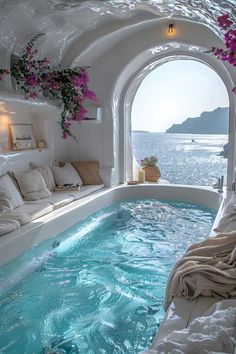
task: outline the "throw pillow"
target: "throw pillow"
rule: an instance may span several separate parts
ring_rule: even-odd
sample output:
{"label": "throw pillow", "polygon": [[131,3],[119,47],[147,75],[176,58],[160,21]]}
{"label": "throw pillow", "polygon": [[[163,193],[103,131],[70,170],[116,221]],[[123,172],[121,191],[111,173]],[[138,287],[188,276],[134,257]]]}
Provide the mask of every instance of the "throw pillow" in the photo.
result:
{"label": "throw pillow", "polygon": [[83,183],[82,180],[76,170],[71,164],[72,163],[67,163],[62,167],[56,166],[52,166],[51,168],[53,173],[56,184],[56,185],[61,186],[67,184],[77,184],[79,183],[81,187]]}
{"label": "throw pillow", "polygon": [[41,174],[45,181],[47,187],[49,191],[54,191],[56,185],[53,174],[49,166],[39,166],[34,169],[37,171]]}
{"label": "throw pillow", "polygon": [[4,191],[3,191],[0,186],[0,213],[5,212],[3,211],[8,211],[12,209],[13,209],[11,203],[11,199],[10,199],[8,194]]}
{"label": "throw pillow", "polygon": [[25,200],[38,200],[44,198],[45,198],[51,195],[51,193],[48,189],[44,180],[42,176],[38,171],[34,170],[32,170],[32,171],[20,173],[14,173],[14,175],[17,181],[20,188],[22,194]]}
{"label": "throw pillow", "polygon": [[21,195],[17,189],[14,183],[11,178],[8,174],[4,175],[5,176],[0,177],[0,212],[11,210],[21,205],[23,205],[24,202]]}
{"label": "throw pillow", "polygon": [[100,178],[98,168],[99,170],[99,165],[98,161],[74,161],[76,162],[72,162],[73,167],[74,167],[81,177],[82,180],[84,185],[96,185],[103,184],[103,182]]}

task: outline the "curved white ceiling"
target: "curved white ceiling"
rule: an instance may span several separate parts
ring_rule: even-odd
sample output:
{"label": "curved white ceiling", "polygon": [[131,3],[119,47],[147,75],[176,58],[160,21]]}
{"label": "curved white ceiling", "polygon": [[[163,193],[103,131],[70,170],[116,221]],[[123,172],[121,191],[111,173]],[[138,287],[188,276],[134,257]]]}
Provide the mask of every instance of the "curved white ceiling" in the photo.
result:
{"label": "curved white ceiling", "polygon": [[0,30],[1,36],[0,45],[14,52],[19,52],[33,35],[39,32],[43,32],[47,35],[41,40],[41,50],[45,52],[55,63],[59,62],[65,53],[66,49],[71,47],[79,39],[89,38],[90,44],[93,36],[97,39],[98,34],[102,36],[108,35],[114,31],[114,27],[121,29],[127,28],[127,30],[136,23],[148,21],[170,16],[189,19],[206,24],[216,32],[218,31],[216,19],[218,15],[228,12],[236,19],[235,0],[134,0],[92,1],[70,0],[0,0]]}

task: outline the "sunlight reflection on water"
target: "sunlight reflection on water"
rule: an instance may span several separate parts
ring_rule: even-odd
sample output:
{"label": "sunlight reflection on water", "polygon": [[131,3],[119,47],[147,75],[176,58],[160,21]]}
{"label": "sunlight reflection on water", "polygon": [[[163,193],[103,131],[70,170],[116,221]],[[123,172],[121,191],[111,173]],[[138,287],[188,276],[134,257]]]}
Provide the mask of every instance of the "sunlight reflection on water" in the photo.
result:
{"label": "sunlight reflection on water", "polygon": [[132,135],[134,155],[138,162],[146,156],[154,155],[158,157],[158,162],[161,172],[162,178],[174,183],[197,185],[212,185],[212,179],[211,175],[219,176],[224,175],[226,181],[227,160],[219,155],[223,149],[223,145],[227,143],[228,135],[210,135],[188,134],[145,133],[133,133]]}

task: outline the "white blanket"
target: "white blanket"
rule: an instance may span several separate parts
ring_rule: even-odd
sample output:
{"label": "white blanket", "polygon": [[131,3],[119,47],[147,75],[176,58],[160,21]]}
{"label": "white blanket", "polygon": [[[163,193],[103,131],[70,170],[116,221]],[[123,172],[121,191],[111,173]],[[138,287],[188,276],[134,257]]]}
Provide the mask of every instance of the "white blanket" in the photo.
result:
{"label": "white blanket", "polygon": [[174,297],[181,297],[185,299],[194,299],[201,295],[204,296],[211,296],[217,298],[236,298],[236,230],[229,233],[222,233],[196,244],[191,245],[183,257],[179,260],[170,274],[169,277],[166,290],[164,307],[167,308]]}
{"label": "white blanket", "polygon": [[170,334],[162,339],[157,345],[153,353],[164,354],[211,354],[215,353],[222,354],[230,353],[231,354],[236,353],[236,300],[224,300],[212,306],[203,316],[199,317],[192,321],[187,328],[179,331],[174,331]]}

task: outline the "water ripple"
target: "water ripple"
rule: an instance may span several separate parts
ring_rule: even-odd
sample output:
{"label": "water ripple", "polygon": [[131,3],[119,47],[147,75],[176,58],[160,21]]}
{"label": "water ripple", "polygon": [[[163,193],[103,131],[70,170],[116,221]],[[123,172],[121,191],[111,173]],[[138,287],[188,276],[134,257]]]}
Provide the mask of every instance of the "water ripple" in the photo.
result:
{"label": "water ripple", "polygon": [[[214,216],[213,211],[189,204],[151,200],[141,201],[120,203],[95,214],[83,222],[74,226],[67,232],[56,236],[56,243],[49,241],[54,253],[45,259],[40,270],[29,274],[0,300],[1,321],[0,326],[0,351],[7,354],[32,353],[47,354],[53,351],[59,354],[65,353],[96,354],[101,353],[134,354],[148,347],[163,317],[162,303],[168,274],[173,265],[189,244],[203,238],[209,232]],[[27,265],[35,254],[31,251],[26,259]],[[35,252],[40,256],[40,251],[36,248]],[[56,253],[52,247],[57,245]],[[68,239],[68,233],[73,240]]]}

